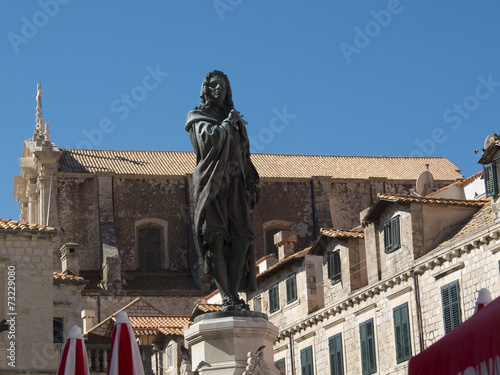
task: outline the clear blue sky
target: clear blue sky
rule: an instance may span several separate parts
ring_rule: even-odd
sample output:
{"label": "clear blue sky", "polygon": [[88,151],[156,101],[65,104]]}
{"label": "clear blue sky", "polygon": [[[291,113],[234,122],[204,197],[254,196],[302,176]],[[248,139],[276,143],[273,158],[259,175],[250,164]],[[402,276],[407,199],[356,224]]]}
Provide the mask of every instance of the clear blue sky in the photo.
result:
{"label": "clear blue sky", "polygon": [[[188,134],[184,130],[185,115],[198,103],[201,83],[206,73],[214,69],[223,70],[231,80],[235,105],[246,118],[254,152],[266,153],[406,156],[413,155],[445,156],[468,176],[480,170],[474,150],[482,148],[485,137],[493,131],[500,131],[500,1],[426,0],[343,0],[259,1],[255,0],[145,1],[45,0],[35,1],[3,0],[0,5],[0,117],[3,122],[0,195],[0,217],[17,219],[19,214],[17,202],[12,199],[13,178],[20,173],[19,161],[24,140],[31,137],[35,126],[36,84],[41,81],[44,122],[50,122],[51,139],[61,148],[191,150]],[[103,121],[108,123],[103,131],[98,128]]]}

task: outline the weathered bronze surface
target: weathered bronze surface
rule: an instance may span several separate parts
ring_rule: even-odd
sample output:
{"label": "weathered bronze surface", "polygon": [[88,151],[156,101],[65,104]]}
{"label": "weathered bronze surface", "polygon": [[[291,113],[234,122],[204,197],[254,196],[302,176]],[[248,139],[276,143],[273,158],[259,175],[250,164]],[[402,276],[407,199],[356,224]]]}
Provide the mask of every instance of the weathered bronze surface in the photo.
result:
{"label": "weathered bronze surface", "polygon": [[221,294],[223,301],[223,311],[248,309],[248,305],[238,297],[238,291],[250,291],[255,289],[255,258],[252,242],[255,237],[253,225],[252,211],[259,198],[259,176],[250,159],[249,142],[246,129],[246,123],[238,111],[234,109],[230,84],[228,78],[223,72],[215,70],[207,74],[202,84],[200,105],[188,113],[185,128],[190,134],[190,138],[197,157],[197,164],[193,173],[195,208],[195,228],[199,245],[205,264],[205,269],[212,277]]}

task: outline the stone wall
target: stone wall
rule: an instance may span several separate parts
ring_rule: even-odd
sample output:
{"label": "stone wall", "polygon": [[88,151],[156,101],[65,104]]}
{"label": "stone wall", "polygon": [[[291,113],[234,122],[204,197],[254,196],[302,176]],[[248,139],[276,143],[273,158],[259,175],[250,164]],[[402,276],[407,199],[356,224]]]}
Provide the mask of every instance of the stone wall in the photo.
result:
{"label": "stone wall", "polygon": [[61,243],[78,243],[80,246],[80,268],[83,270],[96,270],[101,268],[99,233],[99,220],[96,181],[94,178],[79,178],[66,177],[58,179],[58,198],[57,203],[59,224],[63,229],[61,236]]}
{"label": "stone wall", "polygon": [[[7,319],[13,319],[13,331],[0,333],[0,352],[4,354],[11,351],[11,347],[15,349],[15,368],[7,364],[13,361],[4,355],[0,356],[0,372],[7,373],[13,370],[21,372],[53,373],[57,367],[57,360],[54,349],[52,328],[53,312],[53,251],[59,247],[58,237],[51,235],[28,233],[16,233],[6,234],[0,233],[0,283],[1,287],[0,316]],[[9,277],[15,284],[15,289],[7,289]],[[8,296],[16,298],[8,300]],[[8,305],[8,301],[16,303]],[[17,313],[9,316],[8,313]]]}
{"label": "stone wall", "polygon": [[186,271],[188,266],[187,262],[186,237],[192,233],[187,233],[185,192],[184,179],[180,180],[172,179],[136,179],[114,178],[114,194],[115,228],[118,247],[122,261],[122,270],[132,270],[137,269],[136,228],[136,223],[147,218],[163,220],[167,222],[168,231],[166,249],[168,256],[167,268],[171,270]]}

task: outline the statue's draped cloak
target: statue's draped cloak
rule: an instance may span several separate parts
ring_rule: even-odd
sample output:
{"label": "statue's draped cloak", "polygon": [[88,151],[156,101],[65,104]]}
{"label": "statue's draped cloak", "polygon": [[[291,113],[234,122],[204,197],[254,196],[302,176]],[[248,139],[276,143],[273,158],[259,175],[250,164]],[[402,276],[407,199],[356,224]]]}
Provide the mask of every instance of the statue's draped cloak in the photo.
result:
{"label": "statue's draped cloak", "polygon": [[[226,228],[224,236],[227,241],[236,236],[254,238],[253,221],[251,211],[259,179],[258,174],[250,159],[249,143],[244,120],[239,120],[236,126],[226,121],[221,122],[211,115],[201,110],[194,110],[188,113],[185,129],[190,133],[190,139],[196,154],[197,164],[193,173],[195,206],[194,219],[197,238],[205,263],[206,272],[211,273],[207,263],[208,244],[214,232],[219,233],[220,225],[216,230],[212,230],[211,225],[206,221],[205,212],[215,199],[226,199],[230,188],[236,178],[238,184],[243,185],[246,191],[245,197],[238,202],[242,212],[247,212],[248,221],[242,217],[238,228]],[[240,285],[240,291],[250,291],[255,289],[256,285],[255,274],[255,255],[252,242],[247,255],[245,270]],[[227,212],[223,213],[227,216]]]}

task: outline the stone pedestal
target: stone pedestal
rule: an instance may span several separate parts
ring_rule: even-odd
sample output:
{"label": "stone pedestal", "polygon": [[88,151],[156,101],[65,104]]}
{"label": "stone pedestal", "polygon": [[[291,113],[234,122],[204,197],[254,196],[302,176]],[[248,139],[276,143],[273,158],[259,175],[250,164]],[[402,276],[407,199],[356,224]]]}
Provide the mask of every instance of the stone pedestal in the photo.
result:
{"label": "stone pedestal", "polygon": [[[192,365],[192,371],[198,370],[200,375],[232,375],[253,374],[280,375],[274,365],[273,344],[278,334],[278,328],[269,322],[266,315],[259,312],[237,311],[204,314],[196,318],[194,323],[185,333],[185,338],[191,347]],[[253,359],[249,361],[248,353],[252,355]],[[256,372],[252,371],[256,367]]]}

